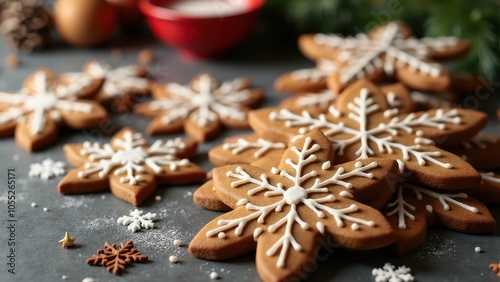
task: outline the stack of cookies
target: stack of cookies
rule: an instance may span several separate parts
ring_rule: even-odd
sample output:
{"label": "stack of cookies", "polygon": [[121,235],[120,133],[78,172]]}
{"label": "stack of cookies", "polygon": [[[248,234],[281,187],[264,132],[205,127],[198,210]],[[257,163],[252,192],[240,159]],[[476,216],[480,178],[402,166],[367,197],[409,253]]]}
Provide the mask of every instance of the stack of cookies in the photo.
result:
{"label": "stack of cookies", "polygon": [[[498,152],[499,137],[480,133],[487,123],[487,115],[481,112],[455,107],[440,98],[436,91],[450,92],[451,79],[446,67],[433,61],[461,56],[468,50],[468,42],[455,38],[413,38],[407,26],[399,22],[392,22],[377,28],[368,35],[361,34],[346,39],[336,35],[304,35],[299,40],[299,47],[306,56],[317,61],[317,68],[294,71],[277,78],[276,90],[298,93],[277,107],[256,110],[249,112],[249,124],[255,133],[231,138],[209,152],[210,161],[218,166],[211,172],[212,178],[194,193],[194,202],[206,208],[226,212],[203,227],[190,244],[190,253],[197,257],[214,260],[228,259],[256,250],[257,269],[263,281],[286,281],[305,277],[314,259],[326,238],[332,239],[341,247],[353,250],[368,250],[388,247],[398,255],[414,251],[424,240],[428,227],[435,225],[470,234],[493,233],[497,224],[485,204],[500,202],[500,176],[489,170],[500,167]],[[416,90],[427,92],[437,103],[415,98]]]}

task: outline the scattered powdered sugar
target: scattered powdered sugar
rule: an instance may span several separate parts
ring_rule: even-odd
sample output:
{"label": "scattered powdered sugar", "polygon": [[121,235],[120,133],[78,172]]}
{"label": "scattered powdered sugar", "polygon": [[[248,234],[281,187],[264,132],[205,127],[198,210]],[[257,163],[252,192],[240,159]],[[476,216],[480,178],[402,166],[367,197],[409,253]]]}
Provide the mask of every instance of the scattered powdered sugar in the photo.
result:
{"label": "scattered powdered sugar", "polygon": [[111,225],[115,225],[115,221],[116,220],[111,217],[97,217],[99,218],[88,219],[82,220],[80,224],[75,227],[79,230],[92,231],[96,231],[109,229],[110,224]]}
{"label": "scattered powdered sugar", "polygon": [[[21,192],[16,191],[15,197],[16,195],[16,201],[22,201],[26,200],[27,196],[27,193]],[[0,195],[0,202],[7,203],[8,199],[8,193],[6,190],[6,192]]]}
{"label": "scattered powdered sugar", "polygon": [[95,198],[91,197],[87,195],[74,195],[70,196],[65,196],[60,199],[62,199],[60,203],[59,207],[64,209],[67,208],[87,208],[92,205],[91,204],[95,202]]}
{"label": "scattered powdered sugar", "polygon": [[455,240],[446,235],[443,231],[433,230],[429,230],[424,241],[421,246],[409,255],[414,259],[424,261],[430,257],[441,258],[449,258],[454,257],[457,249],[457,246]]}

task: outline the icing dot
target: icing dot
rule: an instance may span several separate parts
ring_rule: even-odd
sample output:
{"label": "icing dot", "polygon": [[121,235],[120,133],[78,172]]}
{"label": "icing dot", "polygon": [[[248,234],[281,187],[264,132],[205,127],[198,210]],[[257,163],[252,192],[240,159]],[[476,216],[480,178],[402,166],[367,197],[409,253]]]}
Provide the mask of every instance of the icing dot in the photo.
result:
{"label": "icing dot", "polygon": [[343,191],[339,192],[339,195],[343,197],[349,198],[353,198],[353,195],[347,191]]}
{"label": "icing dot", "polygon": [[212,280],[218,279],[219,277],[218,273],[216,272],[211,272],[210,275],[209,275]]}
{"label": "icing dot", "polygon": [[430,213],[434,212],[433,211],[433,207],[429,205],[426,205],[426,210]]}
{"label": "icing dot", "polygon": [[222,239],[226,238],[226,234],[224,232],[220,232],[219,234],[218,232],[218,238]]}
{"label": "icing dot", "polygon": [[475,247],[475,249],[474,249],[476,253],[480,253],[481,252],[481,248],[479,247]]}
{"label": "icing dot", "polygon": [[258,238],[261,234],[263,230],[261,230],[263,229],[259,227],[255,229],[253,233],[254,242],[255,240],[256,242]]}
{"label": "icing dot", "polygon": [[316,227],[321,234],[324,234],[325,230],[325,227],[323,223],[321,222],[317,222],[316,225]]}
{"label": "icing dot", "polygon": [[157,201],[157,202],[162,200],[162,197],[160,195],[156,195],[158,196],[155,196],[155,201]]}
{"label": "icing dot", "polygon": [[44,207],[43,210],[44,212],[48,212],[50,210],[46,207]]}
{"label": "icing dot", "polygon": [[351,229],[355,231],[359,230],[359,225],[357,223],[353,223],[351,226]]}
{"label": "icing dot", "polygon": [[37,205],[34,201],[33,203],[32,201],[31,206],[33,208],[37,207]]}
{"label": "icing dot", "polygon": [[178,263],[179,261],[178,257],[174,255],[169,257],[169,261],[172,263]]}
{"label": "icing dot", "polygon": [[179,247],[179,246],[183,245],[182,244],[181,240],[180,240],[177,239],[173,241],[173,243],[174,245]]}

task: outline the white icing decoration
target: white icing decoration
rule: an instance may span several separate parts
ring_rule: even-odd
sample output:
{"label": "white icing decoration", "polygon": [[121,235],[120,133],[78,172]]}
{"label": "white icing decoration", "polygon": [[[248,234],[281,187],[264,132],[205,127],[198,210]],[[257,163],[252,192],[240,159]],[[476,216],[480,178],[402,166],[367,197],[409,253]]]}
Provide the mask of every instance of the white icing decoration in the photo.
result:
{"label": "white icing decoration", "polygon": [[55,161],[49,158],[44,160],[40,163],[34,163],[30,165],[29,177],[38,177],[42,179],[47,180],[56,176],[61,176],[65,174],[65,163],[60,161]]}
{"label": "white icing decoration", "polygon": [[127,229],[133,232],[136,232],[142,229],[154,229],[154,221],[158,219],[156,213],[151,213],[149,212],[145,214],[140,210],[136,209],[130,212],[129,216],[122,216],[118,218],[117,223],[124,225],[128,225]]}
{"label": "white icing decoration", "polygon": [[418,72],[426,76],[438,77],[442,71],[442,67],[438,64],[433,63],[428,61],[429,55],[429,51],[437,46],[441,49],[448,47],[453,47],[457,45],[459,41],[451,40],[448,37],[417,39],[413,37],[405,38],[405,32],[396,22],[391,22],[384,26],[379,28],[374,36],[370,37],[364,34],[358,34],[354,37],[342,37],[332,34],[317,34],[314,38],[315,43],[333,48],[340,53],[339,57],[342,67],[339,68],[341,83],[345,83],[362,78],[374,72],[379,69],[383,70],[387,75],[393,75],[396,67],[402,67],[407,65],[412,72]]}
{"label": "white icing decoration", "polygon": [[[272,213],[283,214],[281,218],[272,224],[266,225],[268,233],[274,233],[281,228],[284,234],[267,250],[266,255],[275,256],[279,250],[279,255],[276,265],[279,269],[285,267],[285,262],[290,246],[294,250],[300,252],[302,247],[293,233],[294,224],[298,224],[302,230],[309,230],[309,224],[302,219],[298,207],[310,209],[318,217],[318,222],[323,219],[327,220],[333,220],[339,228],[343,228],[345,220],[358,225],[374,227],[376,222],[349,215],[359,210],[356,203],[341,209],[333,208],[326,204],[338,201],[326,185],[336,185],[346,188],[352,188],[352,184],[344,180],[354,177],[372,178],[374,174],[367,172],[377,166],[376,161],[365,165],[361,163],[357,164],[355,169],[347,172],[344,167],[339,167],[330,178],[322,179],[316,178],[318,171],[304,172],[304,168],[318,159],[314,152],[320,151],[320,146],[313,142],[312,138],[306,136],[302,148],[291,147],[290,151],[298,157],[295,163],[291,158],[284,161],[295,173],[291,174],[285,170],[279,171],[279,176],[294,184],[288,187],[281,182],[271,183],[265,173],[255,177],[251,175],[241,167],[237,167],[232,171],[228,171],[226,175],[236,180],[231,182],[231,187],[236,189],[242,185],[252,185],[256,187],[247,191],[250,200],[245,206],[248,214],[239,218],[225,219],[220,219],[216,228],[210,230],[206,233],[206,237],[212,237],[222,232],[226,232],[233,229],[236,236],[241,236],[244,228],[251,222],[255,221],[260,224],[264,224],[267,216]],[[263,192],[263,197],[276,200],[272,203],[264,206],[253,205],[252,196]],[[285,214],[281,213],[285,205],[290,207]],[[310,197],[319,193],[327,194],[323,197]],[[254,230],[254,240],[262,232]],[[323,224],[316,224],[317,229],[321,232]],[[308,187],[304,187],[303,183],[310,183]],[[328,215],[333,218],[328,219]]]}
{"label": "white icing decoration", "polygon": [[[393,142],[394,137],[400,132],[410,134],[414,132],[414,127],[424,127],[444,130],[447,123],[459,124],[461,119],[456,109],[445,110],[437,109],[434,115],[425,113],[417,117],[413,112],[402,119],[394,117],[371,128],[367,128],[368,121],[370,116],[380,112],[380,107],[370,95],[367,88],[363,88],[353,102],[348,104],[347,118],[359,124],[359,128],[352,128],[342,122],[332,122],[343,114],[331,106],[328,114],[319,114],[317,118],[312,116],[309,112],[304,110],[300,115],[285,109],[270,113],[269,118],[275,121],[283,121],[287,128],[298,127],[298,133],[303,134],[319,128],[328,138],[339,155],[343,155],[345,147],[352,145],[359,144],[359,148],[356,152],[357,159],[364,159],[376,154],[370,144],[375,145],[379,152],[387,154],[395,154],[395,150],[399,150],[402,156],[398,159],[405,161],[410,161],[410,157],[414,157],[421,166],[425,165],[429,162],[448,169],[453,167],[450,163],[441,162],[437,158],[442,156],[440,151],[423,151],[418,143],[407,145]],[[348,135],[353,136],[346,139],[337,139],[335,135]],[[427,138],[419,137],[414,141],[429,143]]]}
{"label": "white icing decoration", "polygon": [[102,88],[102,93],[107,97],[116,97],[123,96],[133,91],[144,91],[148,89],[149,85],[147,79],[138,76],[140,71],[138,66],[131,65],[117,68],[111,71],[110,66],[102,64],[96,61],[92,61],[87,66],[86,73],[93,78],[105,79]]}
{"label": "white icing decoration", "polygon": [[351,229],[355,231],[359,230],[360,228],[358,224],[357,223],[353,223],[351,226]]}
{"label": "white icing decoration", "polygon": [[[471,206],[459,201],[458,199],[464,199],[468,197],[468,195],[464,193],[446,194],[434,191],[424,187],[415,185],[415,184],[406,183],[398,187],[397,193],[395,201],[387,204],[388,208],[394,207],[394,209],[386,214],[387,217],[392,216],[397,214],[398,218],[398,228],[402,229],[406,229],[406,222],[405,218],[409,218],[411,220],[415,220],[415,216],[411,213],[417,209],[412,205],[406,202],[404,198],[403,190],[408,189],[414,192],[417,199],[422,200],[424,195],[438,200],[445,211],[449,211],[450,209],[449,203],[454,204],[461,208],[473,213],[477,213],[480,211],[475,207]],[[433,212],[434,206],[426,205],[426,209],[429,213]]]}
{"label": "white icing decoration", "polygon": [[291,72],[291,77],[296,80],[302,80],[314,82],[317,82],[325,78],[338,68],[337,64],[333,61],[325,59],[321,59],[317,64],[316,68],[302,69]]}
{"label": "white icing decoration", "polygon": [[325,234],[325,227],[323,223],[318,221],[316,224],[316,227],[319,232],[323,235]]}
{"label": "white icing decoration", "polygon": [[386,94],[386,96],[387,102],[391,108],[397,108],[402,106],[401,102],[398,98],[393,92],[390,92]]}
{"label": "white icing decoration", "polygon": [[447,108],[452,106],[452,104],[450,100],[453,98],[449,97],[447,101],[445,98],[440,98],[440,96],[445,96],[444,92],[442,95],[437,95],[440,93],[425,93],[417,91],[411,91],[410,94],[411,100],[414,102],[425,105],[429,105],[434,108]]}
{"label": "white icing decoration", "polygon": [[262,228],[258,227],[254,230],[253,235],[254,241],[257,241],[259,236],[262,234],[263,230]]}
{"label": "white icing decoration", "polygon": [[[387,218],[397,213],[398,217],[398,228],[401,229],[406,229],[406,224],[405,217],[406,217],[413,221],[415,220],[415,216],[411,214],[410,210],[411,211],[415,211],[415,207],[404,200],[403,193],[403,187],[399,187],[397,190],[397,197],[395,201],[387,204],[388,209],[389,208],[394,207],[394,209],[386,214]],[[409,209],[410,211],[406,210]]]}
{"label": "white icing decoration", "polygon": [[372,275],[375,276],[375,282],[409,282],[414,281],[414,277],[411,274],[411,269],[405,266],[404,265],[396,269],[395,266],[388,262],[384,264],[383,268],[374,268],[372,271]]}
{"label": "white icing decoration", "polygon": [[92,144],[89,142],[84,142],[80,154],[88,157],[89,161],[85,163],[84,170],[78,171],[78,177],[84,178],[96,173],[102,178],[108,175],[112,172],[115,175],[125,175],[118,180],[122,183],[127,183],[130,185],[135,185],[144,180],[140,174],[146,172],[145,165],[156,173],[159,173],[165,170],[165,166],[172,171],[176,171],[181,167],[186,167],[190,165],[189,160],[185,159],[178,160],[175,155],[178,151],[185,148],[185,143],[179,138],[165,142],[158,140],[145,149],[146,141],[140,133],[133,133],[130,131],[125,131],[120,139],[115,139],[114,148],[109,144],[105,144],[101,146],[97,143]]}
{"label": "white icing decoration", "polygon": [[257,149],[253,154],[253,157],[257,158],[261,157],[271,150],[276,149],[282,149],[286,148],[286,144],[279,142],[273,142],[260,138],[258,138],[256,142],[249,141],[243,138],[238,138],[236,142],[232,143],[224,143],[222,148],[225,150],[231,150],[232,155],[237,155],[246,150]]}
{"label": "white icing decoration", "polygon": [[74,99],[78,98],[77,94],[86,88],[92,85],[93,79],[89,76],[83,73],[66,73],[60,76],[60,80],[64,82],[63,84],[59,84],[55,89],[56,96],[69,99]]}
{"label": "white icing decoration", "polygon": [[6,124],[12,122],[27,123],[31,134],[37,135],[43,132],[47,124],[47,117],[56,121],[60,120],[60,115],[57,111],[69,112],[90,113],[93,109],[91,105],[86,103],[76,101],[64,100],[66,97],[58,97],[53,88],[55,85],[50,81],[45,72],[39,71],[33,74],[32,87],[32,91],[26,89],[22,89],[17,93],[10,93],[0,92],[0,103],[8,105],[7,109],[0,112],[0,124]]}
{"label": "white icing decoration", "polygon": [[166,90],[169,94],[169,97],[161,100],[156,100],[148,103],[150,109],[157,111],[165,111],[162,116],[162,122],[166,124],[189,118],[193,122],[199,126],[204,127],[220,119],[244,120],[248,117],[242,109],[252,98],[251,91],[247,89],[243,79],[237,79],[222,83],[219,87],[216,80],[211,75],[203,74],[198,77],[198,92],[188,86],[172,83],[166,85]]}
{"label": "white icing decoration", "polygon": [[403,173],[405,169],[405,163],[402,161],[398,159],[396,161],[398,165],[398,169],[399,173]]}
{"label": "white icing decoration", "polygon": [[496,183],[500,183],[500,179],[499,177],[495,177],[495,173],[491,172],[480,172],[480,174],[482,177],[483,181],[486,181]]}
{"label": "white icing decoration", "polygon": [[334,92],[330,90],[323,90],[323,91],[316,93],[308,93],[304,95],[298,97],[295,101],[295,106],[300,107],[326,107],[338,98],[338,93]]}
{"label": "white icing decoration", "polygon": [[488,144],[492,144],[497,143],[498,139],[493,136],[489,135],[478,134],[473,138],[468,141],[463,142],[462,145],[465,149],[470,149],[474,146],[478,147],[480,149],[486,149]]}
{"label": "white icing decoration", "polygon": [[433,207],[430,205],[426,205],[426,207],[425,207],[428,212],[431,213],[433,212]]}
{"label": "white icing decoration", "polygon": [[347,191],[344,190],[344,191],[339,192],[339,195],[343,197],[349,198],[353,198],[353,195]]}

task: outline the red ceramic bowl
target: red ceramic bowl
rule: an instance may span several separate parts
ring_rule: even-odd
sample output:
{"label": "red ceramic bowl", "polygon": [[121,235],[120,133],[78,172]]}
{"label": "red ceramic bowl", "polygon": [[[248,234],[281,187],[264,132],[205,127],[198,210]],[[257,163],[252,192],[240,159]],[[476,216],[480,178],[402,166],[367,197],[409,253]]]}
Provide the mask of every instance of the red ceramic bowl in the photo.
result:
{"label": "red ceramic bowl", "polygon": [[139,8],[146,17],[148,23],[154,35],[161,41],[167,44],[180,48],[182,55],[190,57],[208,57],[219,54],[223,51],[233,46],[246,37],[256,23],[257,15],[258,10],[263,6],[265,0],[240,0],[245,4],[244,9],[237,13],[228,15],[194,16],[168,8],[173,3],[180,0],[139,0]]}

